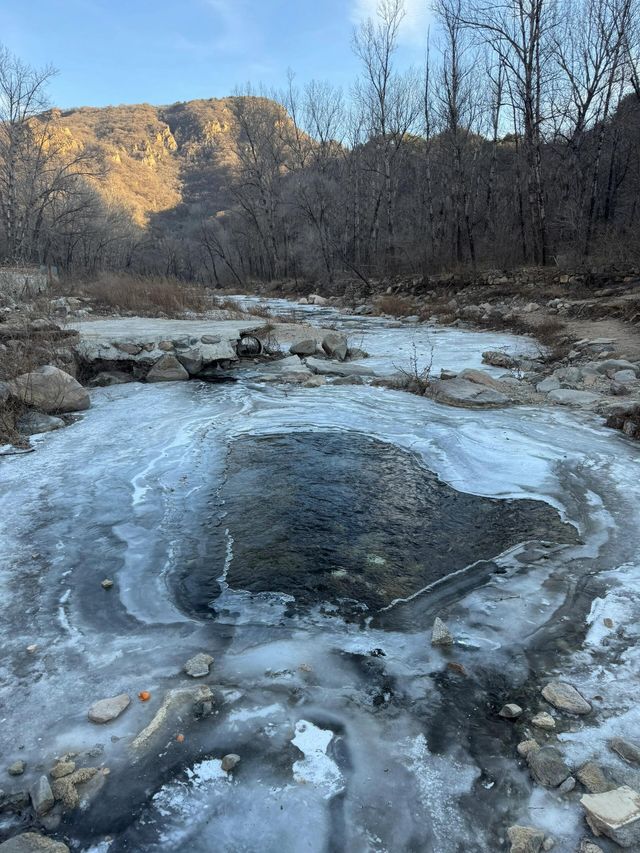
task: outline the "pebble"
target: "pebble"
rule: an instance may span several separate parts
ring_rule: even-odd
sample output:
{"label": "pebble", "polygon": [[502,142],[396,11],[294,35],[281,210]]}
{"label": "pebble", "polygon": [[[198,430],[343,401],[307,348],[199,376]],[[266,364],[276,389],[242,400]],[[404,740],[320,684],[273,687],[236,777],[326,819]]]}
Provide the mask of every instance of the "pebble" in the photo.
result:
{"label": "pebble", "polygon": [[499,712],[499,716],[508,719],[514,719],[518,717],[523,713],[523,709],[518,705],[514,703],[508,703],[503,706]]}
{"label": "pebble", "polygon": [[113,580],[106,578],[101,582],[101,584],[102,588],[106,590],[111,589],[114,585],[114,584]]}
{"label": "pebble", "polygon": [[523,757],[526,757],[530,753],[541,748],[539,744],[535,740],[531,739],[522,742],[517,745],[517,753]]}
{"label": "pebble", "polygon": [[233,770],[241,760],[239,755],[235,754],[226,754],[222,759],[221,765],[223,770],[227,772]]}
{"label": "pebble", "polygon": [[211,665],[214,661],[214,659],[211,655],[204,653],[199,653],[187,661],[184,667],[184,672],[191,677],[196,678],[207,676],[209,674]]}
{"label": "pebble", "polygon": [[531,720],[532,725],[538,728],[546,730],[553,730],[557,727],[554,718],[546,712],[541,712],[533,717]]}
{"label": "pebble", "polygon": [[9,775],[14,776],[18,776],[23,774],[25,770],[26,766],[25,762],[22,760],[18,760],[8,767],[8,771]]}
{"label": "pebble", "polygon": [[117,696],[103,699],[98,701],[92,705],[88,712],[88,717],[90,721],[99,724],[103,724],[111,721],[117,718],[129,705],[131,700],[127,694],[124,693]]}

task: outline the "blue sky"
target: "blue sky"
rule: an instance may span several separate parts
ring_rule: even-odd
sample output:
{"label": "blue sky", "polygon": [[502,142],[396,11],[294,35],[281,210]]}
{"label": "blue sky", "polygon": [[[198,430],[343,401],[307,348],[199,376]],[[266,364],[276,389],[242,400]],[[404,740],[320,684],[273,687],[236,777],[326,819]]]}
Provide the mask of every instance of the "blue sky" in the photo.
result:
{"label": "blue sky", "polygon": [[[351,32],[359,18],[374,13],[377,0],[177,0],[0,0],[0,41],[22,59],[37,66],[50,62],[60,71],[50,88],[51,101],[61,107],[147,102],[161,105],[194,98],[223,97],[248,81],[269,88],[283,86],[288,67],[293,69],[300,84],[314,77],[341,85],[347,90],[358,68],[350,49]],[[402,30],[399,64],[419,63],[425,51],[428,0],[406,0],[407,14]]]}

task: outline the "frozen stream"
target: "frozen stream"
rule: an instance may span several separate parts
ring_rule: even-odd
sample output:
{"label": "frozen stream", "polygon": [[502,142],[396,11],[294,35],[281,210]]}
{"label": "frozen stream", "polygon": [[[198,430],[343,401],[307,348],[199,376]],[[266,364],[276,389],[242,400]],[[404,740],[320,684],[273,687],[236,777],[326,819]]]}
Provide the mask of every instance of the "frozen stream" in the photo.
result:
{"label": "frozen stream", "polygon": [[[579,806],[533,785],[515,758],[516,734],[496,713],[505,700],[538,709],[538,679],[558,669],[602,703],[566,737],[576,761],[600,746],[592,726],[603,719],[615,734],[618,719],[637,725],[632,687],[607,686],[615,670],[597,676],[593,645],[602,641],[601,614],[636,617],[623,585],[636,583],[640,538],[636,515],[640,494],[638,450],[618,433],[604,431],[596,418],[545,407],[481,411],[448,408],[408,394],[365,386],[293,387],[262,383],[253,370],[235,384],[125,385],[93,392],[93,407],[74,426],[39,438],[37,453],[0,459],[2,658],[0,664],[0,752],[4,767],[20,757],[28,763],[26,777],[0,783],[7,790],[26,786],[65,753],[79,753],[78,763],[111,768],[99,791],[45,830],[81,852],[147,851],[297,853],[301,851],[429,851],[455,853],[503,849],[505,828],[516,821],[545,827],[556,836],[556,851],[573,851],[581,834]],[[523,348],[523,339],[455,330],[395,329],[382,321],[332,317],[372,354],[370,364],[393,373],[414,347],[424,359],[434,347],[434,367],[480,367],[482,349]],[[215,656],[209,683],[216,697],[215,714],[199,719],[186,712],[170,720],[146,749],[135,751],[130,741],[152,719],[168,690],[195,683],[181,672],[184,661],[202,650]],[[86,721],[91,702],[125,691],[133,704],[116,721],[102,728]],[[430,646],[431,625],[437,614],[444,615],[457,641],[449,650]],[[0,814],[0,840],[19,825],[20,816]],[[219,759],[229,752],[242,757],[231,774],[222,772]],[[620,645],[615,666],[633,672],[636,662]],[[150,691],[150,702],[137,701],[138,691]],[[103,578],[114,579],[113,590],[101,589]]]}

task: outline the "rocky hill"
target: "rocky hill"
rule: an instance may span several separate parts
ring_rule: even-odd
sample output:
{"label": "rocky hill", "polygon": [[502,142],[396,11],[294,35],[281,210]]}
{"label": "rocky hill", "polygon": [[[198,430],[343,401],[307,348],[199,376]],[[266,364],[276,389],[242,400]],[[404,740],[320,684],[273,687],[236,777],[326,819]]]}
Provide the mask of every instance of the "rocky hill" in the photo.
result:
{"label": "rocky hill", "polygon": [[85,107],[63,111],[51,110],[45,117],[54,131],[69,149],[92,148],[105,168],[107,178],[96,183],[100,192],[109,200],[127,208],[136,222],[143,226],[153,225],[157,220],[178,219],[201,214],[213,215],[231,204],[228,188],[229,179],[237,163],[236,152],[240,134],[232,108],[233,98],[197,100],[165,106],[142,104],[99,108]]}

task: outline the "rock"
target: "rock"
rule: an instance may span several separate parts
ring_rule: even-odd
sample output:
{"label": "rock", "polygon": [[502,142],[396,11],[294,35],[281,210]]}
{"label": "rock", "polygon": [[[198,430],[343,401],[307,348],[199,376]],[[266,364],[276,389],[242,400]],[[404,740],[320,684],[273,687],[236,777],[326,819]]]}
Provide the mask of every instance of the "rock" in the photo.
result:
{"label": "rock", "polygon": [[101,583],[102,588],[106,590],[111,589],[114,585],[114,584],[113,580],[106,578],[105,577]]}
{"label": "rock", "polygon": [[539,750],[541,748],[539,744],[534,739],[530,739],[517,744],[517,753],[523,757],[526,757],[533,751]]}
{"label": "rock", "polygon": [[479,385],[483,385],[499,391],[502,387],[501,382],[486,372],[481,370],[468,368],[463,370],[458,374],[457,378],[464,379]]}
{"label": "rock", "polygon": [[453,637],[446,624],[438,617],[436,617],[433,624],[431,639],[431,644],[434,646],[445,646],[453,644]]}
{"label": "rock", "polygon": [[88,383],[92,387],[110,387],[115,385],[131,383],[135,380],[132,374],[117,370],[113,370],[111,371],[101,371]]}
{"label": "rock", "polygon": [[624,359],[607,359],[600,362],[596,362],[598,372],[610,376],[614,376],[614,374],[620,371],[629,371],[636,377],[639,371],[638,366]]}
{"label": "rock", "polygon": [[555,788],[562,784],[571,774],[571,770],[565,762],[559,750],[554,747],[546,746],[536,751],[531,751],[527,756],[527,762],[533,778],[540,784],[546,787]]}
{"label": "rock", "polygon": [[609,743],[610,748],[623,758],[627,762],[635,764],[640,764],[640,746],[639,746],[632,742],[618,737],[610,740]]}
{"label": "rock", "polygon": [[360,348],[348,348],[347,358],[350,360],[359,360],[364,359],[369,357],[368,353]]}
{"label": "rock", "polygon": [[580,801],[586,813],[586,819],[594,834],[606,836],[622,847],[628,848],[640,844],[640,794],[627,786],[622,786],[604,793],[583,795]]}
{"label": "rock", "polygon": [[293,343],[289,349],[289,353],[300,356],[310,356],[314,355],[317,349],[317,343],[315,339],[305,339]]}
{"label": "rock", "polygon": [[[172,341],[161,341],[157,343],[158,349],[164,352],[170,352],[174,350],[174,345]],[[204,336],[200,339],[205,343],[210,342],[208,341],[204,341],[204,337],[208,336]],[[216,342],[218,341],[209,341],[211,342]]]}
{"label": "rock", "polygon": [[575,775],[579,782],[591,793],[603,793],[612,789],[616,786],[609,782],[605,776],[603,771],[599,765],[592,761],[588,761],[577,770]]}
{"label": "rock", "polygon": [[561,405],[574,406],[578,407],[591,405],[601,399],[601,395],[593,392],[584,391],[569,389],[558,389],[548,393],[548,398]]}
{"label": "rock", "polygon": [[188,675],[194,678],[198,678],[206,676],[209,674],[211,665],[214,661],[213,657],[205,653],[199,653],[187,661],[184,667],[184,672]]}
{"label": "rock", "polygon": [[329,301],[326,297],[321,296],[317,294],[311,294],[307,299],[307,304],[321,306],[327,305]]}
{"label": "rock", "polygon": [[193,348],[185,351],[181,351],[176,354],[177,359],[180,363],[191,376],[195,375],[200,372],[203,366],[203,360],[201,352],[198,348]]}
{"label": "rock", "polygon": [[629,369],[625,369],[614,372],[611,378],[617,383],[623,384],[628,382],[632,382],[636,379],[636,375],[634,371]]}
{"label": "rock", "polygon": [[503,717],[507,719],[514,719],[518,717],[523,713],[523,709],[518,705],[514,703],[508,703],[503,706],[499,712],[499,716]]}
{"label": "rock", "polygon": [[18,760],[10,765],[7,772],[12,776],[18,776],[23,774],[26,768],[26,763],[22,760]]}
{"label": "rock", "polygon": [[29,793],[34,810],[37,816],[44,815],[53,808],[55,802],[51,787],[46,776],[42,775],[36,781],[31,788]]}
{"label": "rock", "polygon": [[49,414],[61,412],[73,412],[87,410],[90,406],[90,398],[88,392],[69,374],[51,365],[46,365],[33,371],[21,375],[9,382],[11,394],[22,402]]}
{"label": "rock", "polygon": [[184,381],[189,379],[189,373],[173,354],[166,354],[156,361],[150,370],[146,377],[147,382]]}
{"label": "rock", "polygon": [[569,793],[574,790],[576,784],[576,780],[573,776],[569,776],[557,789],[559,793],[564,794]]}
{"label": "rock", "polygon": [[330,332],[322,339],[322,348],[329,357],[338,359],[340,361],[344,361],[347,355],[348,347],[347,338],[342,334],[335,332]]}
{"label": "rock", "polygon": [[16,836],[0,844],[0,853],[70,853],[69,848],[66,844],[54,841],[38,833],[28,832]]}
{"label": "rock", "polygon": [[536,385],[536,390],[541,393],[548,393],[560,389],[560,382],[558,378],[551,376],[543,380]]}
{"label": "rock", "polygon": [[56,801],[61,803],[66,810],[70,810],[76,808],[80,802],[79,794],[77,790],[77,786],[91,780],[98,772],[98,768],[92,767],[76,769],[71,773],[57,779],[53,782],[52,791]]}
{"label": "rock", "polygon": [[307,357],[305,362],[308,367],[316,373],[321,375],[354,376],[374,376],[375,372],[370,368],[363,365],[351,363],[338,363],[311,357]]}
{"label": "rock", "polygon": [[29,806],[30,801],[30,797],[27,791],[7,792],[0,790],[0,813],[11,812],[18,812],[22,811]]}
{"label": "rock", "polygon": [[546,712],[541,712],[533,717],[531,720],[531,724],[536,727],[545,730],[554,730],[556,726],[554,718]]}
{"label": "rock", "polygon": [[99,724],[103,724],[112,721],[121,715],[129,705],[131,700],[128,694],[124,693],[111,698],[107,698],[98,701],[92,705],[88,712],[88,717],[90,721]]}
{"label": "rock", "polygon": [[76,765],[74,761],[68,760],[63,760],[56,763],[50,772],[50,776],[54,779],[58,779],[69,775],[75,771]]}
{"label": "rock", "polygon": [[436,401],[449,405],[468,408],[489,408],[503,406],[511,402],[506,395],[494,389],[459,378],[448,380],[437,380],[431,383],[431,394]]}
{"label": "rock", "polygon": [[16,426],[19,432],[24,435],[33,435],[53,431],[65,426],[65,422],[61,418],[32,411],[21,415],[16,421]]}
{"label": "rock", "polygon": [[546,701],[558,709],[572,714],[583,715],[591,712],[592,707],[588,701],[579,693],[575,687],[567,683],[559,681],[551,681],[542,690],[542,694]]}
{"label": "rock", "polygon": [[239,755],[235,754],[228,754],[223,757],[221,764],[223,770],[227,772],[231,771],[237,766],[241,759]]}
{"label": "rock", "polygon": [[518,360],[511,356],[499,351],[486,351],[482,353],[482,361],[489,365],[508,369],[518,367]]}
{"label": "rock", "polygon": [[578,853],[604,853],[601,847],[593,842],[589,839],[583,839],[580,844],[578,849]]}
{"label": "rock", "polygon": [[511,845],[510,849],[510,853],[539,853],[542,847],[545,837],[544,831],[536,828],[526,826],[514,825],[507,830],[507,834]]}
{"label": "rock", "polygon": [[440,374],[440,380],[446,380],[455,379],[458,375],[456,371],[442,368]]}

